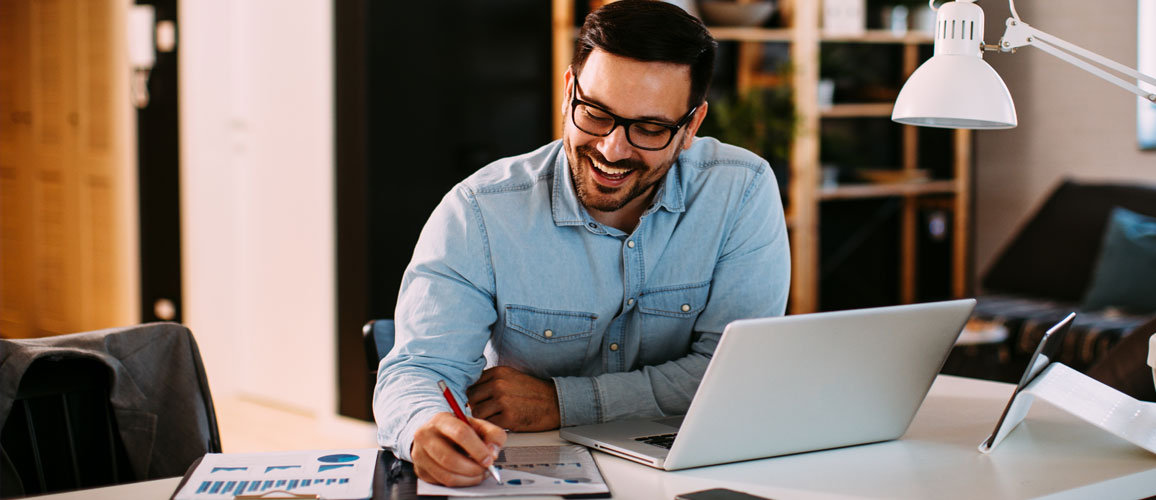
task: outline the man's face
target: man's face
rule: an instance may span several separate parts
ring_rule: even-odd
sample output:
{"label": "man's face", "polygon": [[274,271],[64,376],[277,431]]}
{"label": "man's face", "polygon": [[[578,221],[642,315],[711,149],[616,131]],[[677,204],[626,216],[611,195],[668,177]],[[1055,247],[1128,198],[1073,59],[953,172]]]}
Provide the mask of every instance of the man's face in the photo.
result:
{"label": "man's face", "polygon": [[[632,202],[645,203],[656,185],[672,166],[680,150],[688,148],[705,112],[705,105],[678,131],[665,149],[650,151],[638,148],[628,141],[625,126],[618,126],[607,136],[601,137],[584,132],[576,127],[572,118],[571,98],[575,95],[575,76],[570,70],[566,75],[564,145],[578,198],[589,211],[614,212]],[[691,83],[690,66],[633,60],[595,49],[588,57],[577,80],[579,91],[576,97],[623,118],[640,119],[674,125],[687,114]]]}

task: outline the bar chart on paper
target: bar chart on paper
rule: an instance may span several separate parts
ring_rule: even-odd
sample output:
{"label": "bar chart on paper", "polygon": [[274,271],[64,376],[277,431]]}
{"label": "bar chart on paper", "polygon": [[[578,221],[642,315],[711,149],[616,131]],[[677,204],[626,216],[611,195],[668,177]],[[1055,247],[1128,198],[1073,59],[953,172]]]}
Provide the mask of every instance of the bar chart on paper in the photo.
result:
{"label": "bar chart on paper", "polygon": [[349,478],[309,478],[301,479],[257,480],[203,481],[196,488],[195,493],[199,495],[217,495],[230,496],[256,494],[260,494],[278,490],[291,492],[308,490],[310,486],[321,486],[344,485],[349,483]]}
{"label": "bar chart on paper", "polygon": [[418,495],[445,495],[451,497],[472,497],[518,495],[579,495],[590,498],[600,498],[609,497],[609,490],[588,449],[579,445],[563,445],[559,446],[536,446],[506,447],[493,464],[501,470],[502,484],[498,484],[493,478],[487,477],[481,484],[469,487],[451,488],[432,484],[419,479],[417,491]]}
{"label": "bar chart on paper", "polygon": [[378,449],[341,450],[234,454],[206,454],[176,497],[179,500],[192,500],[232,498],[239,495],[260,495],[276,491],[298,494],[318,495],[326,499],[367,498],[372,495],[372,477],[378,454]]}

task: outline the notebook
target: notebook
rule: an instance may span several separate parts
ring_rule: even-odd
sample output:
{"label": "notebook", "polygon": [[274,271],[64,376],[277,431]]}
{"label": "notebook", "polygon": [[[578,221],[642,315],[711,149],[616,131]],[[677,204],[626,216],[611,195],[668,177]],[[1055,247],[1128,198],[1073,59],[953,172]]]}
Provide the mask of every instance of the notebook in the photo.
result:
{"label": "notebook", "polygon": [[727,326],[685,416],[621,421],[564,428],[559,433],[564,439],[657,468],[673,470],[898,439],[906,431],[974,307],[975,299],[939,302],[734,321]]}

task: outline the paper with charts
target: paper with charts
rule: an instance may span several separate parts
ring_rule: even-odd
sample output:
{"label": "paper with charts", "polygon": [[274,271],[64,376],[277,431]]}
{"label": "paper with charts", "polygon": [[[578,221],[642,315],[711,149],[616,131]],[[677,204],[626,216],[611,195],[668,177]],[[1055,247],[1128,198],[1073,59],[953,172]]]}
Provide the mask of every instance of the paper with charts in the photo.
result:
{"label": "paper with charts", "polygon": [[481,484],[470,487],[454,488],[434,485],[418,479],[418,495],[442,495],[460,497],[500,496],[509,495],[564,495],[609,493],[609,489],[599,471],[588,449],[579,445],[561,445],[557,446],[535,446],[509,447],[503,450],[495,462],[504,483],[500,485],[489,474]]}
{"label": "paper with charts", "polygon": [[379,449],[365,449],[294,451],[290,452],[206,454],[176,497],[175,500],[231,499],[239,495],[259,495],[278,490],[298,495],[317,495],[325,499],[363,499],[372,497],[372,482]]}

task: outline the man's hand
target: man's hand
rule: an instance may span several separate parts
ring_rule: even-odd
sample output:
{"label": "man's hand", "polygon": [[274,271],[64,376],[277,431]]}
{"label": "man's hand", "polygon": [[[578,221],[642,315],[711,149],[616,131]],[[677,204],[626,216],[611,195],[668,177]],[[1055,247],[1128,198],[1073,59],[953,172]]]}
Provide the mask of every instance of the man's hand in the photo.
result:
{"label": "man's hand", "polygon": [[505,366],[497,366],[484,371],[477,383],[467,389],[467,394],[472,413],[477,418],[485,419],[506,429],[517,431],[540,431],[556,429],[560,426],[560,417],[555,386],[552,380],[542,380]]}
{"label": "man's hand", "polygon": [[457,418],[453,413],[443,412],[437,414],[415,432],[411,453],[417,476],[430,483],[456,487],[476,485],[483,481],[487,473],[487,467],[492,464],[507,437],[505,431],[491,423],[471,417],[469,426]]}

